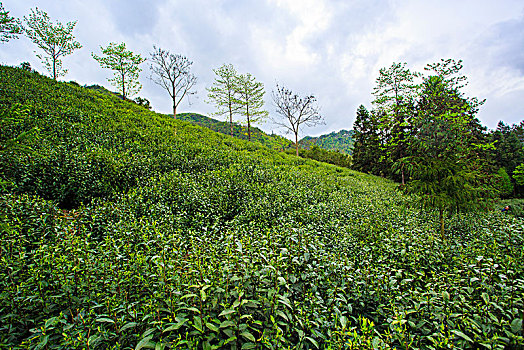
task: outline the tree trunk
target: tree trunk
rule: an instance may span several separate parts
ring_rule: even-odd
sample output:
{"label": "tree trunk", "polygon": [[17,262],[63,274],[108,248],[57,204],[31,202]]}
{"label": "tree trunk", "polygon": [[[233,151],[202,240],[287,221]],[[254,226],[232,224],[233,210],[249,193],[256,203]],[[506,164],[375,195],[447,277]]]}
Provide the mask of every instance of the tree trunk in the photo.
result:
{"label": "tree trunk", "polygon": [[232,113],[231,104],[229,107],[230,118],[230,122],[231,136],[233,136],[233,126]]}
{"label": "tree trunk", "polygon": [[404,164],[402,164],[401,168],[402,184],[403,185],[405,185],[405,179],[404,168]]}
{"label": "tree trunk", "polygon": [[439,211],[440,231],[442,239],[445,240],[445,232],[444,215],[444,208],[440,206]]}
{"label": "tree trunk", "polygon": [[122,100],[125,100],[126,99],[125,86],[125,76],[126,75],[122,74]]}
{"label": "tree trunk", "polygon": [[248,140],[251,141],[250,123],[250,119],[248,114],[247,118],[248,134]]}
{"label": "tree trunk", "polygon": [[56,68],[56,60],[53,56],[53,78],[56,82],[57,79]]}
{"label": "tree trunk", "polygon": [[295,133],[295,138],[296,150],[296,154],[297,158],[299,156],[299,152],[298,137],[298,133]]}
{"label": "tree trunk", "polygon": [[177,112],[176,110],[177,108],[175,103],[173,103],[173,116],[175,120],[176,118]]}

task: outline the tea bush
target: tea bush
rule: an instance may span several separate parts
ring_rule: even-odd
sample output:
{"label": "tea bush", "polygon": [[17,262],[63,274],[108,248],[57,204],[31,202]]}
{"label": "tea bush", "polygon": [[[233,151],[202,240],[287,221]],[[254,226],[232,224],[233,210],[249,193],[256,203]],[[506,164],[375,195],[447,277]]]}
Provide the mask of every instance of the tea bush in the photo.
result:
{"label": "tea bush", "polygon": [[[437,213],[416,208],[414,199],[397,192],[395,183],[341,168],[287,155],[158,115],[129,102],[8,67],[0,67],[0,109],[2,117],[0,175],[5,184],[0,195],[0,348],[29,349],[180,349],[430,349],[463,348],[521,349],[524,339],[522,325],[524,305],[524,220],[498,212],[454,215],[446,219],[448,230],[444,240],[438,232]],[[22,133],[32,131],[38,136],[20,139]]]}

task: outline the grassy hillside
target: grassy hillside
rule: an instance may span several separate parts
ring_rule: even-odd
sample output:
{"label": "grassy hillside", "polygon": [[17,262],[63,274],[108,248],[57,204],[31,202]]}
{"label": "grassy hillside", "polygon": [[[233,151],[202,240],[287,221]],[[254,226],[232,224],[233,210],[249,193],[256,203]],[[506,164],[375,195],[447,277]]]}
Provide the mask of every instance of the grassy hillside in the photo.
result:
{"label": "grassy hillside", "polygon": [[[181,113],[177,115],[177,119],[187,121],[210,129],[217,132],[228,135],[231,135],[231,128],[228,122],[221,121],[195,113]],[[260,143],[271,149],[280,150],[290,148],[293,144],[290,140],[278,135],[268,135],[259,128],[253,127],[251,133],[252,140]],[[233,128],[233,136],[243,140],[248,140],[247,128],[237,123],[234,123]]]}
{"label": "grassy hillside", "polygon": [[418,209],[413,199],[399,194],[394,183],[345,169],[279,153],[261,145],[237,140],[189,123],[160,115],[111,96],[9,67],[0,67],[0,348],[29,349],[287,349],[412,349],[472,348],[519,349],[523,345],[522,316],[524,293],[524,221],[496,212],[447,217],[447,237],[436,234],[437,220],[435,211]]}
{"label": "grassy hillside", "polygon": [[[312,159],[323,162],[349,168],[351,165],[351,157],[346,153],[340,149],[332,150],[321,148],[313,143],[319,138],[309,138],[305,144],[305,148],[300,149],[299,156],[305,158]],[[252,133],[252,140],[272,149],[281,151],[283,150],[290,154],[295,154],[294,144],[290,140],[278,135],[269,135],[257,128],[253,128]],[[227,135],[231,135],[230,123],[219,121],[199,114],[191,113],[182,113],[177,115],[177,119],[187,121]],[[233,136],[243,140],[248,140],[247,132],[244,126],[234,123]],[[323,134],[320,138],[328,148],[330,143],[325,141],[328,140],[322,136],[328,136]]]}
{"label": "grassy hillside", "polygon": [[307,136],[299,141],[302,148],[310,149],[313,145],[326,150],[337,151],[346,154],[351,155],[354,141],[352,137],[353,137],[353,130],[340,130],[340,131],[327,134],[317,137],[313,137]]}

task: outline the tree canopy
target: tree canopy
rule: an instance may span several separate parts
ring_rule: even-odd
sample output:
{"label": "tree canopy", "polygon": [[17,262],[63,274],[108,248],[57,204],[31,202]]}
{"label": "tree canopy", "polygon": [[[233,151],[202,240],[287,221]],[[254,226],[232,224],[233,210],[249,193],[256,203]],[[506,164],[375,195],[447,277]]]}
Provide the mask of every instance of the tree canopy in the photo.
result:
{"label": "tree canopy", "polygon": [[276,108],[276,113],[282,118],[274,120],[274,123],[279,126],[294,134],[295,140],[296,155],[298,156],[299,154],[298,134],[304,126],[310,127],[323,123],[323,118],[320,114],[320,109],[317,103],[316,97],[312,95],[301,97],[290,90],[277,84],[275,90],[272,91],[272,96],[273,102]]}
{"label": "tree canopy", "polygon": [[256,81],[255,77],[248,73],[238,75],[235,86],[235,94],[234,103],[238,108],[239,115],[243,116],[247,127],[249,141],[251,141],[251,125],[263,120],[268,116],[268,112],[263,109],[264,105],[263,97],[265,93],[263,83]]}
{"label": "tree canopy", "polygon": [[32,9],[28,17],[24,17],[25,26],[24,29],[25,34],[45,53],[36,55],[42,62],[48,71],[52,74],[52,78],[56,80],[60,76],[67,74],[67,69],[64,69],[60,57],[72,54],[76,50],[82,48],[81,44],[75,40],[73,33],[74,28],[78,21],[68,22],[65,26],[59,22],[53,24],[47,12],[37,9]]}
{"label": "tree canopy", "polygon": [[213,114],[217,116],[225,116],[229,117],[231,136],[233,136],[233,115],[239,112],[240,104],[236,103],[238,92],[237,84],[238,82],[238,74],[232,64],[224,64],[220,67],[212,71],[215,73],[215,79],[212,86],[207,89],[208,93],[208,102],[214,104],[217,109]]}
{"label": "tree canopy", "polygon": [[0,42],[7,42],[12,39],[17,39],[19,34],[23,34],[23,29],[16,19],[10,16],[8,11],[5,10],[2,3],[0,1]]}
{"label": "tree canopy", "polygon": [[123,99],[136,93],[140,90],[142,86],[138,80],[139,73],[143,70],[138,66],[146,60],[139,54],[135,54],[126,48],[126,44],[123,42],[118,44],[111,42],[106,48],[100,47],[104,56],[99,56],[93,53],[92,52],[92,57],[99,62],[102,67],[110,69],[114,71],[114,77],[107,80],[118,89]]}
{"label": "tree canopy", "polygon": [[173,54],[166,50],[153,46],[154,50],[151,54],[150,60],[152,63],[150,67],[152,73],[151,77],[152,81],[165,89],[169,94],[172,100],[173,112],[174,118],[176,118],[177,108],[181,101],[188,95],[196,94],[192,90],[196,83],[197,79],[195,75],[191,73],[190,69],[193,62],[188,59],[184,56],[177,54]]}

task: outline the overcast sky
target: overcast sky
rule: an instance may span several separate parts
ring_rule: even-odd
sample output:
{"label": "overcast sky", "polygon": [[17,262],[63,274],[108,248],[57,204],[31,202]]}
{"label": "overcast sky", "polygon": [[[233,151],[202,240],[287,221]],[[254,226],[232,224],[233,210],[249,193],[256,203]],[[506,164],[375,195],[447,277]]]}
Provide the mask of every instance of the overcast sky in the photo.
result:
{"label": "overcast sky", "polygon": [[[359,104],[371,108],[372,90],[380,68],[389,66],[394,62],[406,62],[410,69],[421,71],[425,65],[446,58],[462,59],[464,63],[463,73],[469,77],[467,96],[487,99],[478,116],[486,127],[495,128],[499,119],[511,124],[524,120],[524,2],[520,0],[215,0],[2,0],[4,8],[17,18],[26,17],[35,6],[47,12],[54,21],[66,22],[78,20],[74,33],[83,48],[64,58],[63,65],[70,71],[62,80],[74,80],[81,84],[98,84],[115,90],[106,80],[112,76],[111,71],[102,69],[91,56],[91,52],[100,53],[100,47],[112,42],[125,42],[129,50],[148,58],[153,45],[186,56],[193,61],[192,71],[198,78],[197,95],[181,103],[177,111],[210,114],[215,109],[206,103],[206,90],[214,81],[213,69],[230,62],[241,73],[250,73],[266,86],[266,109],[275,116],[270,96],[276,82],[301,95],[314,94],[318,99],[326,125],[304,130],[304,135],[316,135],[351,128]],[[0,45],[0,63],[14,66],[27,61],[42,74],[47,72],[35,55],[36,46],[26,37]],[[150,100],[154,110],[163,113],[171,113],[171,102],[168,93],[150,81],[148,64],[143,64],[140,80],[144,88],[137,94]],[[262,128],[269,132],[279,130],[267,122]]]}

